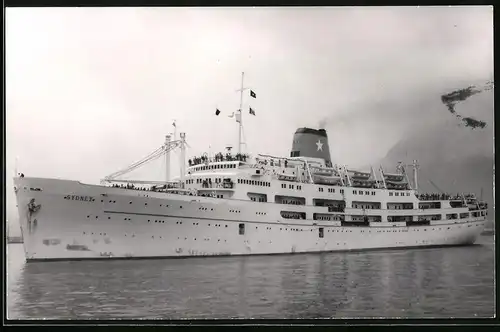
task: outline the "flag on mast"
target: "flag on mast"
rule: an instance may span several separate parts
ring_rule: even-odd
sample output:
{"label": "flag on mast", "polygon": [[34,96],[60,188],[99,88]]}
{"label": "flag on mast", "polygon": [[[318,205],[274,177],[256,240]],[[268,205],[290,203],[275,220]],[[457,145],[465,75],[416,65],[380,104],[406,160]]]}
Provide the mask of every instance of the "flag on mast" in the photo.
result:
{"label": "flag on mast", "polygon": [[241,123],[241,111],[238,111],[236,114],[236,122]]}
{"label": "flag on mast", "polygon": [[220,110],[218,109],[216,109],[215,115],[218,116],[220,114]]}
{"label": "flag on mast", "polygon": [[254,98],[256,98],[256,95],[254,91],[252,90],[250,90],[250,96]]}
{"label": "flag on mast", "polygon": [[255,117],[256,113],[255,115],[255,110],[253,110],[250,106],[249,109],[249,114],[254,115]]}
{"label": "flag on mast", "polygon": [[176,127],[176,124],[175,119],[172,124],[172,126]]}
{"label": "flag on mast", "polygon": [[233,118],[234,116],[234,112],[230,115],[228,115],[229,118]]}

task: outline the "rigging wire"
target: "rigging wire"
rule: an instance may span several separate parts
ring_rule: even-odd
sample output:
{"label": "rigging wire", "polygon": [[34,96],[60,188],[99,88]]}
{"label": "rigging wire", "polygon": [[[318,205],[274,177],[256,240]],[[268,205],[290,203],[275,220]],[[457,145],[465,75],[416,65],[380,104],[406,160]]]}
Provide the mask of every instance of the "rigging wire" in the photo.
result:
{"label": "rigging wire", "polygon": [[145,164],[157,159],[162,156],[169,151],[173,150],[180,145],[180,141],[173,141],[167,146],[164,145],[154,151],[144,158],[137,162],[136,162],[124,169],[116,172],[106,177],[106,179],[110,180],[114,179],[119,176],[123,175],[132,171]]}

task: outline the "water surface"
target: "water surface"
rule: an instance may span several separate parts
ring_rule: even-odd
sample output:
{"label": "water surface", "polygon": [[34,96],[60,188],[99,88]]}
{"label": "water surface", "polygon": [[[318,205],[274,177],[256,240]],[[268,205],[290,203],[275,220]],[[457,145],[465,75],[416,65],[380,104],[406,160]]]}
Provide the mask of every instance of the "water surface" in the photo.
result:
{"label": "water surface", "polygon": [[308,318],[403,317],[407,318],[494,317],[494,236],[481,236],[477,245],[465,247],[312,254],[268,256],[226,257],[178,259],[24,263],[22,244],[8,244],[8,319],[79,319],[146,318],[151,319],[218,318]]}

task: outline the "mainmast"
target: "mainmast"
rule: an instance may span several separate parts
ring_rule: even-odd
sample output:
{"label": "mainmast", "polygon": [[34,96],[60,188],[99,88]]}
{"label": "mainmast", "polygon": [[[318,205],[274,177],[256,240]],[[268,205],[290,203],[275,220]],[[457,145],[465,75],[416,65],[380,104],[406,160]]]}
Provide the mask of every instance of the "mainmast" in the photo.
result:
{"label": "mainmast", "polygon": [[414,187],[415,191],[418,191],[418,170],[419,164],[418,166],[417,160],[413,160],[413,164],[411,165],[413,168],[413,173]]}
{"label": "mainmast", "polygon": [[245,90],[244,85],[244,72],[242,72],[241,82],[240,95],[240,104],[236,120],[239,124],[238,144],[238,151],[239,155],[242,151],[241,150],[242,141],[241,139],[242,133],[242,116],[243,96],[243,91]]}
{"label": "mainmast", "polygon": [[171,136],[170,134],[165,136],[165,155],[166,171],[166,175],[165,173],[166,178],[165,181],[168,182],[169,182],[170,178],[170,150],[169,148],[171,140]]}
{"label": "mainmast", "polygon": [[181,166],[180,175],[181,187],[184,188],[185,183],[185,170],[186,170],[185,166],[186,156],[185,158],[186,152],[186,139],[185,141],[186,134],[183,132],[180,133],[180,138],[181,144],[180,142],[181,152]]}

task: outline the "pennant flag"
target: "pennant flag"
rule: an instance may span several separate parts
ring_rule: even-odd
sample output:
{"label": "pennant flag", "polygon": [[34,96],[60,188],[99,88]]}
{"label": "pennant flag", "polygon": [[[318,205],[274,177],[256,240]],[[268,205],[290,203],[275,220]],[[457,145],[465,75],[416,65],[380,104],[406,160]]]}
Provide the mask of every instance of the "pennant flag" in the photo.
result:
{"label": "pennant flag", "polygon": [[175,121],[171,124],[175,127],[176,127],[176,125]]}
{"label": "pennant flag", "polygon": [[228,117],[233,118],[234,116],[234,112],[230,115],[228,115]]}
{"label": "pennant flag", "polygon": [[218,109],[216,109],[215,115],[219,116],[218,115],[220,114],[220,110]]}
{"label": "pennant flag", "polygon": [[252,90],[250,90],[250,96],[254,98],[256,98],[256,95],[254,91]]}
{"label": "pennant flag", "polygon": [[236,122],[241,123],[241,112],[237,112],[239,113],[236,113]]}
{"label": "pennant flag", "polygon": [[255,116],[256,115],[254,110],[253,110],[250,106],[249,111],[250,114]]}

